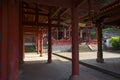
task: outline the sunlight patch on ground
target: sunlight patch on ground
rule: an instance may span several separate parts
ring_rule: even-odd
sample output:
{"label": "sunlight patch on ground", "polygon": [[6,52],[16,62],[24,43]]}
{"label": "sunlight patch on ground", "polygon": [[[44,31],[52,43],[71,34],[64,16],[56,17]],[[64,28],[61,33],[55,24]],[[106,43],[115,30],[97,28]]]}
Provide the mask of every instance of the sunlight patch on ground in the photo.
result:
{"label": "sunlight patch on ground", "polygon": [[38,61],[43,60],[47,60],[47,57],[44,53],[43,56],[45,57],[40,57],[40,54],[34,53],[25,53],[25,57],[24,61]]}

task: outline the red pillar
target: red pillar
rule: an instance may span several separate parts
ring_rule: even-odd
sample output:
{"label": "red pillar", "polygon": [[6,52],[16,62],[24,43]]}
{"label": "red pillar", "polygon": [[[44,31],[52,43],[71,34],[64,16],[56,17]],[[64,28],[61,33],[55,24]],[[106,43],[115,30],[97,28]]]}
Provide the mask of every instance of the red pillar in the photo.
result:
{"label": "red pillar", "polygon": [[73,0],[72,4],[73,2],[72,9],[72,74],[70,78],[70,80],[79,80],[79,73],[80,75],[79,68],[79,47],[78,34],[78,9],[75,4],[76,1],[77,0]]}
{"label": "red pillar", "polygon": [[[2,4],[0,4],[0,18],[1,16],[0,23],[0,51],[1,53],[1,46],[2,42],[1,38],[2,32]],[[1,55],[2,54],[0,54],[0,55]],[[1,60],[0,59],[0,61],[1,61]]]}
{"label": "red pillar", "polygon": [[88,44],[90,41],[90,34],[88,26],[87,28],[87,34],[86,39]]}
{"label": "red pillar", "polygon": [[22,63],[23,65],[24,59],[24,32],[22,22],[22,15],[23,17],[22,12],[22,3],[20,3],[20,7],[19,10],[20,8],[20,13],[19,14],[20,18],[19,31],[19,39],[20,37],[19,42],[19,49],[20,47],[19,52],[20,52],[19,55],[19,60],[20,66],[19,64],[20,68]]}
{"label": "red pillar", "polygon": [[[0,4],[0,18],[1,16],[0,23],[0,65],[2,65],[1,62],[1,56],[2,52],[1,54],[2,42],[2,4]],[[1,72],[0,73],[0,80],[1,80]],[[0,70],[1,71],[1,67]]]}
{"label": "red pillar", "polygon": [[43,34],[42,32],[41,41],[41,56],[43,53]]}
{"label": "red pillar", "polygon": [[0,5],[0,18],[1,16],[0,21],[0,33],[1,31],[0,36],[0,44],[1,42],[0,47],[0,80],[7,80],[7,22],[8,24],[7,16],[8,18],[7,11],[7,0],[2,0],[2,3]]}
{"label": "red pillar", "polygon": [[48,15],[48,25],[49,23],[48,30],[48,63],[51,63],[52,61],[52,45],[51,32],[51,27],[50,23],[51,25],[51,21]]}
{"label": "red pillar", "polygon": [[35,41],[37,48],[37,55],[38,53],[38,33],[36,29],[35,34]]}
{"label": "red pillar", "polygon": [[39,54],[40,52],[40,57],[42,57],[43,51],[43,32],[41,30],[40,37],[40,47]]}
{"label": "red pillar", "polygon": [[15,0],[11,0],[9,1],[8,2],[8,13],[7,11],[8,15],[8,19],[7,17],[8,21],[8,36],[7,43],[8,41],[7,47],[8,47],[7,51],[8,55],[8,59],[7,63],[8,61],[8,67],[7,65],[8,69],[8,80],[19,80],[19,7],[18,3],[15,2]]}
{"label": "red pillar", "polygon": [[19,29],[20,34],[19,32],[19,39],[20,37],[19,42],[19,53],[20,51],[19,56],[19,61],[20,65],[23,64],[24,60],[24,49],[25,51],[24,44],[24,35],[23,26],[20,26]]}
{"label": "red pillar", "polygon": [[98,39],[98,28],[96,27],[95,26],[96,32],[95,38]]}
{"label": "red pillar", "polygon": [[98,38],[97,36],[98,40],[98,48],[97,57],[96,61],[102,63],[104,62],[103,56],[102,45],[102,31],[101,20],[97,20],[96,22],[97,30],[98,34],[97,32]]}
{"label": "red pillar", "polygon": [[39,55],[40,45],[40,33],[38,31],[38,35],[37,38],[38,36],[37,44],[38,48],[37,46],[37,52]]}

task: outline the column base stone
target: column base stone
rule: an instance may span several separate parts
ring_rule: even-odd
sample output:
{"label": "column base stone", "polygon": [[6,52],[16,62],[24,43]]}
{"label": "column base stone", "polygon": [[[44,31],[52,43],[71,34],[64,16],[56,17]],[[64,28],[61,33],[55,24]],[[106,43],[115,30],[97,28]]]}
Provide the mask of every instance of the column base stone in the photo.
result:
{"label": "column base stone", "polygon": [[52,61],[50,60],[48,60],[47,63],[52,63]]}
{"label": "column base stone", "polygon": [[40,54],[40,57],[42,57],[42,54]]}
{"label": "column base stone", "polygon": [[96,61],[100,63],[104,63],[104,59],[97,58]]}
{"label": "column base stone", "polygon": [[80,76],[78,75],[73,75],[75,76],[70,76],[69,80],[80,80]]}

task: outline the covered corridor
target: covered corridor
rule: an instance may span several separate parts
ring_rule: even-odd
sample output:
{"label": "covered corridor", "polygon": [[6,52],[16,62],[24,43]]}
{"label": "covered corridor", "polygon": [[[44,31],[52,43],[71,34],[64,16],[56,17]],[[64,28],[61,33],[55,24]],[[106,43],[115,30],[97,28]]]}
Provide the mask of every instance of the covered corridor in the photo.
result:
{"label": "covered corridor", "polygon": [[[70,61],[60,57],[53,55],[53,62],[51,64],[47,64],[47,57],[46,53],[42,56],[44,57],[39,57],[39,54],[35,53],[26,53],[25,56],[25,62],[23,66],[22,65],[23,69],[21,72],[21,79],[19,80],[67,80],[69,79],[69,75],[72,75],[70,74],[71,72],[71,63]],[[94,80],[120,80],[118,79],[113,77],[100,72],[90,68],[86,67],[82,65],[80,65],[80,76],[79,80],[89,80],[87,79]]]}
{"label": "covered corridor", "polygon": [[[44,59],[41,61],[37,68],[40,66],[42,67],[43,65],[46,66],[44,70],[48,71],[52,71],[52,70],[46,68],[52,68],[52,66],[55,67],[53,71],[53,74],[57,75],[58,76],[64,72],[59,72],[60,68],[56,65],[59,64],[65,69],[65,72],[63,76],[62,75],[58,78],[63,78],[73,80],[79,80],[80,76],[82,79],[82,75],[80,73],[85,70],[82,70],[82,65],[80,68],[79,61],[79,38],[78,23],[84,22],[89,26],[95,26],[97,29],[98,49],[96,59],[96,61],[100,63],[104,63],[104,61],[102,49],[102,31],[103,25],[115,25],[113,26],[119,29],[120,29],[120,22],[119,24],[120,16],[120,0],[113,0],[106,2],[106,0],[76,0],[0,0],[0,80],[19,80],[19,75],[21,72],[22,66],[24,62],[24,56],[25,58],[24,49],[24,39],[25,35],[34,35],[37,46],[37,53],[41,55],[40,56],[39,58],[44,57],[42,53],[43,49],[43,34],[47,34],[48,36],[48,49],[46,62],[45,61]],[[70,32],[72,39],[71,37],[72,53],[72,64],[68,64],[71,63],[67,61],[66,60],[67,64],[63,62],[65,61],[54,60],[54,55],[52,58],[52,31],[56,28],[60,30],[61,26],[71,26],[71,32]],[[26,69],[32,68],[31,67],[31,64],[35,69],[37,65],[38,64],[32,65],[31,63],[37,63],[35,62],[30,62],[30,66],[29,64],[29,60],[25,65],[29,68]],[[92,78],[92,74],[91,76],[92,71],[90,69],[90,74],[85,73],[84,76],[89,75],[91,75],[83,78]],[[115,80],[110,77],[102,77],[102,73],[100,77],[101,78],[106,78],[104,79],[111,78],[111,80]],[[44,74],[44,76],[47,76],[47,74],[43,72],[43,73],[40,77]],[[66,64],[66,69],[64,65],[61,65],[61,63]],[[42,64],[44,63],[42,62],[48,63],[50,64]],[[38,71],[42,73],[42,70]],[[93,78],[97,80],[99,80],[94,77]],[[55,79],[57,78],[53,78],[53,80]],[[91,22],[88,24],[86,23]],[[49,74],[48,77],[50,78]],[[68,71],[66,70],[69,69]],[[58,74],[57,72],[58,69]]]}

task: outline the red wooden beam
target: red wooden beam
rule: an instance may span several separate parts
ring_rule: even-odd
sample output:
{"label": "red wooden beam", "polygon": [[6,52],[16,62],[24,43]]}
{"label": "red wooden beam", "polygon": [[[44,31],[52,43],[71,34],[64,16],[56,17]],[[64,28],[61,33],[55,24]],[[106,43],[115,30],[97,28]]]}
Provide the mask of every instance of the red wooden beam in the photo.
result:
{"label": "red wooden beam", "polygon": [[107,18],[104,22],[106,25],[106,23],[109,24],[116,24],[117,26],[116,22],[117,24],[117,20],[119,25],[120,15],[120,14],[117,15],[115,15]]}
{"label": "red wooden beam", "polygon": [[[47,27],[50,25],[47,23],[40,23],[36,24],[35,22],[23,22],[23,25],[34,26],[42,26]],[[57,25],[59,24],[51,24],[50,26],[55,27],[59,26]]]}
{"label": "red wooden beam", "polygon": [[61,12],[60,16],[62,16],[70,10],[70,8],[65,9],[63,12]]}
{"label": "red wooden beam", "polygon": [[[35,7],[27,6],[22,6],[23,9],[27,9],[34,10],[36,9]],[[42,9],[38,9],[40,11]]]}
{"label": "red wooden beam", "polygon": [[52,15],[49,17],[52,18],[63,8],[59,7],[56,11],[55,10],[53,14],[52,12]]}
{"label": "red wooden beam", "polygon": [[72,0],[51,0],[53,1],[49,0],[22,0],[26,2],[31,2],[40,4],[48,6],[55,6],[60,7],[69,8],[73,5],[70,4],[72,4]]}
{"label": "red wooden beam", "polygon": [[[34,12],[27,12],[29,11],[25,12],[23,10],[23,14],[29,14],[36,15],[36,13]],[[37,13],[39,14],[37,15],[48,16],[48,14],[41,13]]]}
{"label": "red wooden beam", "polygon": [[107,9],[107,8],[117,5],[115,4],[120,4],[120,0],[117,0],[101,8],[100,11],[103,10]]}
{"label": "red wooden beam", "polygon": [[80,6],[83,1],[86,1],[84,0],[77,0],[76,5],[78,8]]}
{"label": "red wooden beam", "polygon": [[45,27],[46,28],[42,27],[36,27],[38,26],[34,27],[24,27],[23,30],[25,32],[33,32],[33,33],[38,31],[38,29],[40,33],[40,30],[44,31],[48,29]]}
{"label": "red wooden beam", "polygon": [[79,17],[79,20],[83,20],[90,17],[88,13],[87,15]]}
{"label": "red wooden beam", "polygon": [[23,30],[25,32],[30,32],[37,31],[37,27],[24,27]]}

